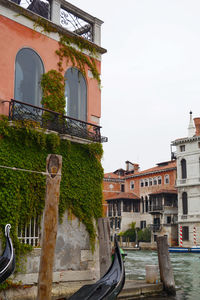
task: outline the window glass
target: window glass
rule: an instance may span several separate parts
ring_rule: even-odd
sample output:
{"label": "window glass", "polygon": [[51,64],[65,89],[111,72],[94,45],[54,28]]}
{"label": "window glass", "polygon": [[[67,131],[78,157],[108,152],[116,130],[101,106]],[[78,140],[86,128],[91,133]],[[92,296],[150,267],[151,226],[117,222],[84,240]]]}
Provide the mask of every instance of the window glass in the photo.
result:
{"label": "window glass", "polygon": [[133,190],[134,188],[134,181],[131,181],[130,184],[130,189]]}
{"label": "window glass", "polygon": [[161,184],[162,183],[162,179],[160,175],[158,178],[158,184]]}
{"label": "window glass", "polygon": [[157,185],[157,180],[156,176],[153,180],[153,184],[156,185]]}
{"label": "window glass", "polygon": [[145,179],[145,186],[148,186],[148,181],[149,180]]}
{"label": "window glass", "polygon": [[165,179],[163,180],[165,180],[165,184],[169,184],[169,175],[165,175]]}
{"label": "window glass", "polygon": [[67,116],[80,120],[85,121],[87,121],[87,88],[85,79],[81,72],[77,69],[75,68],[71,68],[66,71],[65,76],[66,81],[65,84],[66,109],[66,112]]}
{"label": "window glass", "polygon": [[41,99],[42,93],[40,84],[41,76],[44,72],[44,69],[42,61],[36,52],[29,48],[25,48],[20,50],[17,54],[15,64],[15,86],[14,97],[15,99],[32,105],[41,106]]}
{"label": "window glass", "polygon": [[182,240],[184,241],[188,241],[189,239],[189,230],[188,226],[183,226],[182,229]]}
{"label": "window glass", "polygon": [[182,194],[182,202],[183,214],[186,215],[188,214],[188,203],[187,194],[188,193],[184,192]]}
{"label": "window glass", "polygon": [[152,178],[149,178],[149,186],[152,186],[153,182]]}
{"label": "window glass", "polygon": [[187,174],[186,161],[187,160],[183,159],[181,161],[181,171],[182,179],[186,179],[187,178]]}
{"label": "window glass", "polygon": [[125,192],[125,185],[123,184],[121,184],[121,192]]}
{"label": "window glass", "polygon": [[140,186],[143,187],[144,185],[144,181],[142,179],[140,182]]}
{"label": "window glass", "polygon": [[180,151],[183,152],[185,151],[185,145],[181,145],[180,147]]}

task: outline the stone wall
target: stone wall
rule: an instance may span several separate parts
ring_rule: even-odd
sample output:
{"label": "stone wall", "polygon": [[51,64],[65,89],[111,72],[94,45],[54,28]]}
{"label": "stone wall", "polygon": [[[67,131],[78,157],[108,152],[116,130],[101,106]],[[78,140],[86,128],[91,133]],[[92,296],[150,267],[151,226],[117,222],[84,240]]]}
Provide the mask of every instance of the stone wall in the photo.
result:
{"label": "stone wall", "polygon": [[[66,212],[63,218],[62,224],[59,224],[58,229],[55,254],[55,258],[53,274],[54,290],[55,288],[55,284],[61,284],[66,293],[70,292],[70,286],[75,286],[73,292],[81,286],[87,283],[93,283],[99,279],[99,248],[97,243],[93,254],[90,248],[89,236],[83,224],[79,222],[77,218],[73,217],[71,220]],[[22,272],[11,276],[13,282],[17,283],[21,282],[21,285],[32,285],[31,299],[36,299],[34,296],[38,279],[38,275],[41,249],[36,247],[28,256],[22,258],[21,262]],[[21,296],[20,300],[25,299]],[[56,294],[60,294],[58,290]],[[26,291],[31,291],[31,288]],[[1,300],[1,293],[0,298]]]}

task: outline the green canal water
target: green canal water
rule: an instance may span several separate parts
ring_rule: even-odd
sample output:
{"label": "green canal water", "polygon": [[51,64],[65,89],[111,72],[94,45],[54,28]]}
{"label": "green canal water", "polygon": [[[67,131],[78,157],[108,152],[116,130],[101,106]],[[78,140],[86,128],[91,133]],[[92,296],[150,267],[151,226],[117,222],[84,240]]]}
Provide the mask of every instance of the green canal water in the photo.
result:
{"label": "green canal water", "polygon": [[[147,298],[150,299],[154,299],[159,300],[163,299],[178,300],[200,300],[200,254],[182,253],[183,254],[175,253],[170,253],[170,257],[173,269],[177,293],[176,297],[169,297],[165,298],[161,297],[153,298]],[[142,251],[127,251],[127,255],[125,264],[126,274],[126,279],[145,280],[145,266],[148,265],[154,264],[158,265],[158,261],[157,252],[153,251]]]}

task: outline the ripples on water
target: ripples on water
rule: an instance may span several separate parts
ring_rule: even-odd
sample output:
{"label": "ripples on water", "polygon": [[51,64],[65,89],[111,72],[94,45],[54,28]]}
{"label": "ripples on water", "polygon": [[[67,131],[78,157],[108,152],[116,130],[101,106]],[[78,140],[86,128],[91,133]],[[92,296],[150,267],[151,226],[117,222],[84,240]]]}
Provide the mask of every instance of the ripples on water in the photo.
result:
{"label": "ripples on water", "polygon": [[[170,253],[170,257],[173,269],[174,277],[177,290],[177,297],[167,297],[167,299],[174,300],[200,300],[200,253],[193,254],[189,253],[181,253],[183,254],[175,253]],[[145,280],[145,266],[148,265],[154,264],[158,265],[158,259],[156,251],[127,251],[127,255],[125,264],[126,272],[126,279],[137,279]],[[157,298],[147,298],[152,300],[155,299],[165,299],[163,298]]]}

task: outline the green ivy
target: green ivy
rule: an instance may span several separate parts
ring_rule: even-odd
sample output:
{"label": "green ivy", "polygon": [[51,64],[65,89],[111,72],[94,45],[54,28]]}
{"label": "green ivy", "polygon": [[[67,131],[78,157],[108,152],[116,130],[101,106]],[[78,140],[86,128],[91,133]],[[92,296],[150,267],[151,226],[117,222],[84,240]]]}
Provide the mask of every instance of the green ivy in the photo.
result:
{"label": "green ivy", "polygon": [[64,96],[65,91],[64,78],[62,74],[55,70],[50,70],[50,71],[42,75],[41,81],[41,85],[43,93],[42,101],[41,102],[44,106],[44,108],[47,108],[53,111],[55,111],[64,115],[66,103],[65,98],[65,94]]}
{"label": "green ivy", "polygon": [[[85,225],[89,234],[92,250],[94,247],[96,234],[94,221],[102,216],[102,189],[103,171],[100,160],[102,153],[102,148],[101,144],[82,144],[74,143],[64,140],[60,140],[59,136],[55,134],[46,134],[40,130],[35,129],[23,124],[16,123],[15,126],[10,126],[6,120],[0,120],[0,165],[38,171],[45,172],[46,168],[46,158],[49,153],[55,153],[61,155],[63,159],[59,209],[60,221],[66,210],[72,213]],[[31,249],[31,247],[20,243],[17,237],[17,226],[23,226],[29,222],[31,218],[42,214],[44,208],[45,190],[46,179],[44,175],[1,168],[0,169],[0,227],[2,232],[4,232],[4,226],[8,223],[12,225],[11,233],[14,243],[17,260],[19,262],[19,256]]]}

